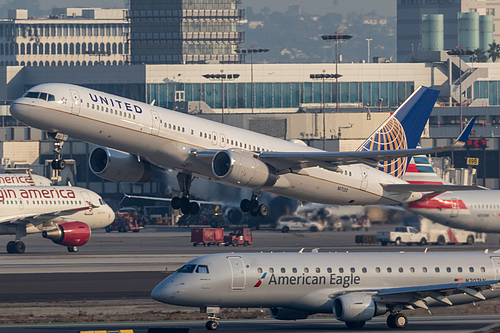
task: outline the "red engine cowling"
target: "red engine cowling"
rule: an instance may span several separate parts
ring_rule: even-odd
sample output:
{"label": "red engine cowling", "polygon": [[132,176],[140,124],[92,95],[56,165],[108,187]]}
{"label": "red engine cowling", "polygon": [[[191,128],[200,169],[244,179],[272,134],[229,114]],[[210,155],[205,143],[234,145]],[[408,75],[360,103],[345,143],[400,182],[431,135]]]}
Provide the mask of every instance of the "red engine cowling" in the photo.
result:
{"label": "red engine cowling", "polygon": [[51,230],[42,232],[42,237],[49,239],[51,239],[54,243],[65,246],[81,246],[86,244],[90,238],[91,234],[91,230],[89,226],[85,223],[81,222],[65,222],[58,224],[56,229]]}

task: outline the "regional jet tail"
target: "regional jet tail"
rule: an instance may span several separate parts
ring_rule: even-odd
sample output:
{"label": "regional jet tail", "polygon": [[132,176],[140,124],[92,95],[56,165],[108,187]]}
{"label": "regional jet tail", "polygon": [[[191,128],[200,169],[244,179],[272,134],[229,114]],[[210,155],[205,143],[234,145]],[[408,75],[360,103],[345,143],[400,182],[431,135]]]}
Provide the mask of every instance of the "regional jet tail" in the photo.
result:
{"label": "regional jet tail", "polygon": [[[384,187],[389,184],[408,184],[401,179],[407,164],[407,157],[416,154],[455,149],[460,145],[423,150],[414,149],[440,92],[426,87],[419,87],[408,99],[368,140],[357,152],[328,152],[220,123],[74,85],[52,83],[35,86],[11,105],[11,114],[24,123],[50,132],[60,142],[68,135],[81,140],[112,148],[98,147],[91,153],[89,163],[94,173],[109,180],[125,182],[144,182],[150,179],[153,167],[176,170],[182,196],[172,198],[172,206],[186,214],[195,214],[199,212],[199,204],[190,200],[190,187],[194,178],[199,177],[238,187],[252,189],[252,196],[241,201],[240,207],[254,215],[266,216],[268,207],[258,202],[260,192],[265,191],[304,201],[329,204],[391,204],[413,201],[422,197],[422,193],[415,189],[389,190]],[[373,168],[382,160],[395,160],[380,166],[380,170]]]}
{"label": "regional jet tail", "polygon": [[152,292],[152,297],[161,302],[174,305],[199,307],[202,312],[212,314],[206,324],[206,329],[215,330],[219,324],[215,315],[222,308],[255,308],[268,307],[273,318],[283,320],[299,320],[318,313],[331,314],[350,328],[361,328],[374,317],[388,314],[387,323],[390,328],[406,328],[408,321],[402,310],[427,309],[436,306],[450,306],[477,302],[500,296],[499,281],[500,253],[455,252],[445,253],[379,253],[366,253],[282,253],[214,254],[193,259],[157,285]]}
{"label": "regional jet tail", "polygon": [[450,187],[447,192],[434,194],[408,204],[408,209],[415,213],[419,214],[439,223],[455,228],[463,229],[478,232],[500,233],[500,190],[490,190],[483,188],[479,191],[463,191],[463,186],[458,186],[446,182],[436,174],[429,161],[426,156],[416,156],[413,161],[409,166],[404,179],[413,184],[433,184],[440,183]]}
{"label": "regional jet tail", "polygon": [[26,248],[21,238],[29,234],[41,233],[43,237],[51,240],[56,244],[66,246],[69,252],[76,252],[80,246],[85,245],[90,238],[92,229],[103,228],[111,223],[115,216],[113,211],[103,200],[99,195],[87,189],[71,186],[1,186],[0,191],[0,235],[15,235],[15,240],[7,243],[7,253],[24,253]]}

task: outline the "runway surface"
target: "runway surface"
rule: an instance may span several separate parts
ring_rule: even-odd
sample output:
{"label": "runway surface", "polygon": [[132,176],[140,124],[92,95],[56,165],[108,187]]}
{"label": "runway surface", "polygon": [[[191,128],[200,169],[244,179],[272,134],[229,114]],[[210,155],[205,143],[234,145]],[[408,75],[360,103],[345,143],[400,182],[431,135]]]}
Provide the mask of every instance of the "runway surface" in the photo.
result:
{"label": "runway surface", "polygon": [[[385,322],[385,318],[376,318],[367,323],[363,329],[347,329],[343,323],[335,320],[336,319],[310,319],[302,321],[288,322],[273,320],[229,320],[222,322],[216,332],[262,333],[285,332],[298,332],[302,333],[317,332],[394,332],[394,329],[389,329]],[[207,332],[202,321],[175,321],[173,322],[102,324],[84,325],[80,324],[42,325],[33,326],[15,325],[0,327],[0,332],[19,333],[77,332],[81,330],[106,330],[133,329],[135,333],[146,333],[149,327],[178,328],[189,328],[191,333],[198,333]],[[466,333],[478,331],[488,326],[498,324],[500,316],[439,316],[409,317],[410,322],[407,328],[402,330],[406,333],[427,332],[441,332]]]}
{"label": "runway surface", "polygon": [[[374,234],[374,230],[367,232],[302,232],[285,234],[269,230],[254,231],[254,245],[246,247],[192,247],[189,229],[172,227],[154,227],[135,233],[106,233],[100,230],[93,234],[91,240],[76,253],[68,253],[65,247],[59,246],[35,234],[23,239],[27,246],[27,252],[23,255],[0,253],[0,306],[8,306],[12,301],[30,304],[34,302],[94,301],[123,299],[131,303],[135,300],[150,299],[150,293],[154,286],[171,272],[193,258],[204,254],[226,252],[295,252],[304,248],[306,252],[318,247],[321,252],[347,251],[424,251],[425,247],[417,246],[363,246],[354,244],[355,234]],[[333,319],[316,319],[290,323],[273,320],[222,321],[219,331],[262,332],[274,332],[278,331],[307,332],[345,331],[345,325]],[[410,325],[405,332],[437,330],[456,332],[469,332],[500,320],[499,316],[445,317],[410,317]],[[0,332],[26,333],[31,332],[76,332],[80,329],[100,329],[104,324],[45,325],[13,326],[0,325]],[[489,235],[486,244],[437,246],[427,246],[428,251],[494,251],[500,248],[497,235]],[[149,326],[189,327],[195,332],[206,332],[203,322],[132,323],[125,325],[111,325],[108,329],[123,328],[134,328],[134,332],[146,332]],[[382,317],[369,322],[363,330],[389,331]],[[0,249],[13,237],[0,235]],[[158,302],[158,307],[164,306]]]}

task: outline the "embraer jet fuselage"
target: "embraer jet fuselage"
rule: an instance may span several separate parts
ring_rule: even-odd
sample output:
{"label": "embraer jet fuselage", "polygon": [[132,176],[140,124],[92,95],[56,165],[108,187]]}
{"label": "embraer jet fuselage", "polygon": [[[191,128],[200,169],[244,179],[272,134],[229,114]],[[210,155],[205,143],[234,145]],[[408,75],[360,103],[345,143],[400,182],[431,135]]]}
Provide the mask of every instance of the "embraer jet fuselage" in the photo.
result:
{"label": "embraer jet fuselage", "polygon": [[[262,190],[306,201],[333,204],[388,204],[412,201],[422,197],[422,193],[415,191],[388,191],[383,188],[384,184],[408,184],[400,178],[406,167],[406,157],[382,168],[385,172],[358,162],[364,160],[348,153],[337,154],[333,157],[326,152],[302,145],[128,99],[74,85],[52,83],[35,86],[10,106],[13,117],[31,126],[55,133],[63,133],[75,138],[123,151],[130,154],[102,149],[91,155],[91,168],[111,180],[132,182],[148,180],[149,164],[179,171],[180,175],[196,176],[218,181],[233,186],[251,188],[256,192]],[[393,115],[365,143],[364,150],[395,150],[415,147],[439,92],[422,86],[400,109],[405,118],[399,120]],[[179,181],[182,192],[189,192],[190,178],[184,178]],[[412,134],[405,128],[411,128]]]}
{"label": "embraer jet fuselage", "polygon": [[[333,313],[336,319],[343,321],[350,327],[361,327],[374,316],[389,314],[387,322],[390,327],[397,328],[407,327],[407,318],[400,312],[405,309],[423,308],[427,309],[432,306],[448,306],[474,302],[500,296],[498,285],[500,277],[500,253],[378,253],[289,253],[215,254],[200,257],[189,262],[159,284],[152,292],[152,297],[161,302],[177,305],[199,307],[205,312],[216,313],[222,308],[268,307],[274,319],[292,320],[303,319],[315,313]],[[210,318],[206,328],[216,329],[218,324],[215,318]]]}

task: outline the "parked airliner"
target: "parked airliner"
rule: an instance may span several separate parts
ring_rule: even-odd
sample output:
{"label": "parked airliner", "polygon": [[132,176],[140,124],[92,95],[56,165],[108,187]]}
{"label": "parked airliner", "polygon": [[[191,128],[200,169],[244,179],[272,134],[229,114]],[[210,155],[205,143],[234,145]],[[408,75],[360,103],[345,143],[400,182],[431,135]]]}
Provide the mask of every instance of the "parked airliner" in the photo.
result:
{"label": "parked airliner", "polygon": [[86,244],[90,238],[92,229],[104,228],[114,220],[115,215],[113,211],[103,200],[99,195],[89,190],[72,186],[0,186],[0,235],[15,235],[15,240],[7,243],[7,253],[24,253],[26,246],[20,239],[28,234],[41,233],[43,237],[51,240],[55,243],[67,247],[69,252],[78,252],[78,247]]}
{"label": "parked airliner", "polygon": [[[261,190],[309,202],[350,205],[403,203],[420,199],[429,188],[410,185],[401,179],[407,167],[408,156],[416,154],[415,148],[440,91],[424,87],[418,88],[393,115],[388,118],[355,152],[328,152],[212,121],[78,86],[67,84],[50,83],[36,86],[12,103],[10,110],[14,117],[26,124],[47,131],[58,140],[68,135],[78,139],[113,148],[98,147],[90,155],[90,168],[97,174],[106,179],[122,182],[141,182],[150,179],[152,165],[175,170],[183,196],[172,198],[172,206],[186,213],[197,214],[200,205],[189,200],[189,190],[193,178],[199,177],[254,190],[251,198],[242,200],[240,207],[254,215],[267,215],[267,207],[257,201]],[[454,149],[462,145],[469,134],[473,121],[452,146],[418,150],[422,154]]]}
{"label": "parked airliner", "polygon": [[405,328],[408,321],[402,310],[421,308],[427,309],[434,306],[449,306],[476,302],[500,296],[500,253],[451,252],[447,253],[372,253],[286,253],[212,254],[191,260],[156,286],[152,292],[152,297],[158,301],[174,305],[200,307],[201,312],[211,314],[206,325],[207,329],[214,330],[219,325],[215,316],[223,308],[253,308],[268,307],[273,318],[285,320],[305,319],[309,316],[318,313],[328,313],[352,328],[360,328],[373,317],[388,314],[387,323],[390,328]]}
{"label": "parked airliner", "polygon": [[[432,195],[410,203],[408,205],[408,209],[439,223],[455,228],[463,229],[477,232],[500,233],[500,191],[496,190],[489,190],[485,189],[480,191],[448,191],[441,194]],[[423,156],[414,156],[414,162],[410,163],[404,178],[410,183],[419,184],[449,184],[442,179],[436,174],[427,157]]]}
{"label": "parked airliner", "polygon": [[0,186],[50,186],[51,182],[48,178],[38,175],[30,173],[5,173],[0,175]]}

